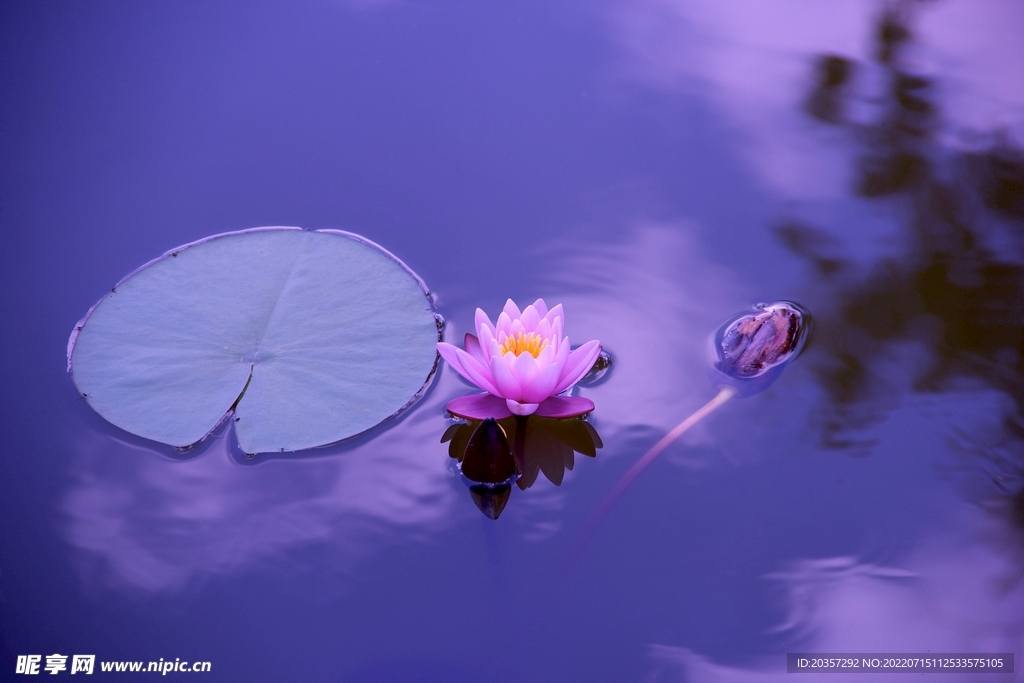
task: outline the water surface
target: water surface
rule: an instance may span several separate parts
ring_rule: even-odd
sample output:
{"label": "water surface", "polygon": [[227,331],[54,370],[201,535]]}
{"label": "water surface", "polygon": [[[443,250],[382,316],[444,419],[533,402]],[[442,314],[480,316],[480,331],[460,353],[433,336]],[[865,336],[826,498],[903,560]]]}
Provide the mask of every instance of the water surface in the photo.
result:
{"label": "water surface", "polygon": [[[0,205],[4,334],[0,519],[0,624],[5,681],[20,654],[95,653],[98,660],[210,660],[209,680],[420,681],[781,681],[787,651],[1014,652],[1020,660],[1024,618],[1024,360],[1024,88],[1024,11],[1001,2],[896,3],[838,2],[813,7],[784,3],[645,0],[602,4],[315,2],[298,7],[269,4],[6,3],[0,13]],[[542,475],[527,491],[516,490],[498,522],[483,518],[448,461],[444,404],[471,389],[446,367],[419,405],[390,427],[348,444],[291,456],[245,459],[226,430],[188,454],[178,454],[105,425],[76,395],[63,361],[71,326],[123,275],[170,248],[213,234],[260,224],[344,229],[364,235],[403,259],[436,292],[450,342],[470,331],[476,306],[496,315],[505,300],[563,302],[572,342],[600,339],[617,361],[606,382],[579,390],[598,405],[590,420],[605,444],[594,459],[578,457],[557,488]],[[764,393],[731,402],[674,446],[628,491],[574,562],[560,570],[558,561],[604,495],[646,449],[714,394],[706,374],[708,340],[721,323],[755,303],[794,300],[813,312],[815,333],[803,355]]]}

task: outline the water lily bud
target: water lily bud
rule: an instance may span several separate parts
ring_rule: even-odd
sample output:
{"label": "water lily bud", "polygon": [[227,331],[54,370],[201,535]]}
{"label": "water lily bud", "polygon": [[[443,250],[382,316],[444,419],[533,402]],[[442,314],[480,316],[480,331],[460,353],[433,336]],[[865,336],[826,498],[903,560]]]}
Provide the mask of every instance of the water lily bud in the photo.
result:
{"label": "water lily bud", "polygon": [[737,389],[741,395],[750,395],[765,390],[778,376],[784,367],[799,354],[808,335],[809,317],[805,310],[792,302],[777,302],[770,305],[759,305],[757,312],[738,316],[727,322],[716,334],[714,342],[715,355],[712,382],[717,385],[729,385]]}
{"label": "water lily bud", "polygon": [[490,519],[497,520],[509,500],[511,493],[511,484],[492,485],[488,484],[477,484],[469,487],[471,498],[483,514]]}
{"label": "water lily bud", "polygon": [[511,491],[511,484],[519,475],[511,448],[504,430],[498,422],[492,418],[487,418],[478,426],[469,439],[461,465],[462,474],[469,487],[471,498],[484,515],[493,520],[498,518],[509,499]]}
{"label": "water lily bud", "polygon": [[517,475],[515,460],[505,433],[501,426],[491,417],[481,423],[470,438],[461,466],[462,474],[473,483],[496,484],[508,482]]}

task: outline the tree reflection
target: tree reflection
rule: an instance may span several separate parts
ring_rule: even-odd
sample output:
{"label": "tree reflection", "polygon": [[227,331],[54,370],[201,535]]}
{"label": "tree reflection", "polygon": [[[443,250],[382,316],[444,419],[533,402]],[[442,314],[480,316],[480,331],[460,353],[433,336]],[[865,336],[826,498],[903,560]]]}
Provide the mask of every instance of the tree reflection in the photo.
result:
{"label": "tree reflection", "polygon": [[458,461],[474,502],[488,518],[497,519],[509,499],[513,482],[522,491],[533,486],[541,472],[557,487],[561,484],[566,470],[573,470],[576,452],[592,458],[603,445],[595,428],[582,418],[556,419],[534,416],[514,417],[454,423],[446,431],[440,441],[449,443],[449,455]]}
{"label": "tree reflection", "polygon": [[826,443],[837,448],[857,445],[848,435],[882,417],[894,400],[891,384],[873,372],[898,345],[911,341],[928,352],[925,362],[913,370],[912,387],[921,392],[940,392],[969,379],[996,389],[1012,399],[1003,417],[1004,435],[985,454],[997,464],[996,484],[1017,498],[1012,509],[1024,510],[1024,494],[1018,493],[1024,480],[1024,280],[1022,236],[1024,232],[1024,154],[1006,135],[994,133],[973,150],[958,150],[942,143],[936,133],[941,116],[931,80],[911,71],[905,51],[913,42],[909,13],[913,5],[906,2],[881,15],[877,25],[874,61],[886,84],[871,122],[850,121],[850,75],[864,67],[836,55],[821,55],[805,110],[818,121],[850,131],[860,146],[855,192],[866,199],[887,198],[904,212],[905,249],[898,256],[880,260],[862,277],[840,253],[840,241],[810,226],[790,221],[777,229],[781,241],[812,265],[817,283],[832,301],[820,308],[817,343],[826,359],[816,370],[830,399],[825,427]]}

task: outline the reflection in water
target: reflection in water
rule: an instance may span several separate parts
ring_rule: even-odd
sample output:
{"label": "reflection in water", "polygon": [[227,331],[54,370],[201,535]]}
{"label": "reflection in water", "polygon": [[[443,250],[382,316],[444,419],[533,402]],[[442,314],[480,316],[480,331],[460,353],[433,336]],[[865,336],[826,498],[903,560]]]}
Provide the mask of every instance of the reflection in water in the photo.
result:
{"label": "reflection in water", "polygon": [[[797,200],[790,215],[809,216],[778,226],[782,242],[811,266],[814,280],[805,297],[816,315],[814,361],[828,397],[814,412],[824,417],[829,446],[856,447],[865,427],[884,417],[906,391],[988,393],[980,402],[960,401],[971,427],[965,441],[995,465],[992,479],[1006,495],[991,505],[1001,516],[993,521],[962,501],[947,501],[952,517],[974,522],[918,547],[894,570],[849,557],[799,560],[773,578],[786,588],[788,618],[779,636],[787,641],[773,650],[850,651],[1019,651],[1024,605],[1021,530],[1005,527],[1007,518],[1024,530],[1024,378],[1024,154],[1020,148],[1023,117],[1021,7],[985,2],[903,3],[878,15],[874,3],[841,1],[786,9],[783,3],[646,0],[621,4],[620,36],[637,62],[636,79],[662,88],[693,93],[722,113],[736,130],[737,151],[778,195]],[[742,666],[717,664],[685,647],[652,645],[656,681],[789,681],[782,657]],[[1006,405],[998,436],[984,429],[984,408],[995,403]],[[871,20],[872,50],[868,59],[857,59],[867,18]],[[945,453],[913,453],[924,462],[939,463]],[[912,452],[921,437],[907,434],[899,444]],[[897,240],[878,239],[898,220]],[[958,399],[945,395],[939,403],[945,410]]]}
{"label": "reflection in water", "polygon": [[323,563],[324,592],[344,590],[352,570],[381,549],[436,534],[458,522],[453,490],[440,451],[432,457],[423,447],[436,424],[439,407],[430,399],[436,411],[417,411],[401,423],[401,429],[390,429],[361,447],[331,456],[269,460],[254,466],[238,465],[222,435],[197,457],[175,462],[140,447],[127,445],[100,433],[82,437],[74,483],[63,505],[69,542],[79,551],[75,560],[87,586],[111,588],[128,594],[174,594],[199,586],[213,578],[233,577],[256,568],[278,567],[293,575]]}
{"label": "reflection in water", "polygon": [[[688,222],[671,223],[637,223],[618,241],[582,243],[576,240],[548,245],[545,255],[552,263],[568,264],[561,268],[549,268],[544,274],[545,290],[554,291],[565,306],[573,311],[573,325],[584,336],[600,336],[603,346],[615,351],[614,382],[603,382],[603,374],[582,392],[601,407],[595,419],[607,441],[635,435],[638,428],[650,429],[651,436],[670,430],[680,418],[707,401],[707,349],[710,331],[717,329],[724,317],[752,300],[753,294],[741,290],[735,275],[709,258],[696,237],[702,227]],[[623,449],[614,449],[608,455],[615,456]]]}
{"label": "reflection in water", "polygon": [[512,449],[504,430],[494,418],[487,418],[474,430],[469,439],[463,456],[461,469],[464,477],[470,485],[470,493],[478,508],[490,519],[497,519],[508,500],[511,492],[511,485],[519,475]]}
{"label": "reflection in water", "polygon": [[709,368],[712,384],[719,392],[708,403],[684,419],[641,456],[604,498],[569,549],[566,561],[578,553],[597,527],[624,493],[660,455],[670,445],[736,395],[749,396],[765,390],[777,379],[786,366],[799,355],[809,335],[810,317],[803,308],[791,302],[777,302],[770,305],[760,304],[754,307],[756,312],[745,312],[727,321],[715,334],[713,347],[714,359]]}
{"label": "reflection in water", "polygon": [[497,520],[510,496],[513,482],[523,491],[534,485],[541,471],[555,487],[561,484],[566,470],[573,470],[576,452],[595,458],[597,449],[603,446],[597,431],[584,418],[554,419],[533,415],[528,417],[518,416],[495,420],[459,422],[451,425],[442,437],[442,442],[449,442],[449,455],[458,461],[474,502],[487,517]]}
{"label": "reflection in water", "polygon": [[[866,123],[849,119],[848,78],[861,67],[831,53],[820,57],[805,111],[820,121],[850,131],[860,147],[854,190],[865,199],[888,198],[904,211],[904,248],[898,255],[879,261],[863,278],[843,254],[839,240],[822,231],[794,221],[777,229],[784,243],[813,266],[816,291],[827,293],[830,303],[817,303],[819,378],[827,393],[826,442],[835,448],[857,445],[852,434],[883,418],[894,402],[901,377],[882,374],[911,344],[913,359],[900,365],[914,391],[941,392],[982,387],[1007,395],[1002,438],[969,437],[996,467],[993,479],[1009,500],[994,506],[1020,526],[1024,495],[1024,247],[1024,154],[1003,135],[993,135],[971,150],[954,150],[941,143],[937,128],[941,116],[931,80],[913,71],[904,56],[913,39],[904,6],[881,16],[875,31],[874,67],[884,72],[886,86],[877,117]],[[788,618],[778,629],[796,649],[808,651],[933,651],[1018,652],[1024,602],[1019,531],[1009,530],[960,502],[958,516],[972,523],[919,548],[907,561],[908,570],[879,567],[847,557],[794,562],[790,570],[770,576],[787,587]],[[683,647],[652,646],[657,680],[771,681],[787,679],[778,660],[738,668],[716,664]],[[960,680],[963,674],[935,675],[935,680]]]}
{"label": "reflection in water", "polygon": [[883,417],[894,401],[893,381],[881,377],[893,353],[911,344],[920,357],[908,378],[914,391],[936,392],[979,386],[995,389],[1012,399],[1003,416],[1003,441],[986,451],[998,464],[995,482],[1008,493],[1024,486],[1024,193],[1024,152],[1000,133],[981,138],[968,150],[953,149],[943,144],[938,125],[942,117],[932,80],[916,73],[905,56],[914,41],[905,6],[901,10],[883,13],[875,29],[874,68],[883,72],[885,86],[873,120],[854,123],[840,115],[848,98],[842,84],[852,65],[831,54],[820,57],[818,78],[807,101],[807,110],[820,120],[847,130],[859,144],[855,189],[862,198],[894,200],[903,214],[904,250],[893,257],[882,259],[862,278],[840,254],[840,241],[804,223],[790,222],[777,228],[783,243],[814,266],[815,289],[826,293],[830,303],[822,306],[820,343],[827,353],[818,374],[830,398],[825,426],[827,444],[841,448],[856,445],[852,433]]}
{"label": "reflection in water", "polygon": [[[961,502],[957,515],[962,521],[949,532],[919,546],[900,567],[884,566],[845,556],[793,562],[787,569],[764,577],[779,585],[785,596],[786,618],[774,631],[786,640],[789,651],[828,652],[1019,652],[1020,634],[1024,626],[1024,588],[1018,563],[990,543],[977,543],[976,538],[1003,534],[999,527]],[[739,666],[718,664],[684,647],[653,645],[648,649],[654,671],[651,680],[667,683],[678,681],[714,681],[720,683],[763,683],[793,680],[785,671],[785,649],[769,658]],[[958,681],[974,680],[962,673],[928,673],[928,681]],[[907,674],[872,674],[871,681],[905,681]],[[986,674],[984,680],[1011,681],[1014,674]]]}
{"label": "reflection in water", "polygon": [[845,113],[843,105],[844,89],[849,80],[851,69],[851,62],[843,57],[835,55],[824,55],[819,60],[815,86],[806,104],[806,109],[809,114],[822,121],[829,123],[837,123],[841,121]]}

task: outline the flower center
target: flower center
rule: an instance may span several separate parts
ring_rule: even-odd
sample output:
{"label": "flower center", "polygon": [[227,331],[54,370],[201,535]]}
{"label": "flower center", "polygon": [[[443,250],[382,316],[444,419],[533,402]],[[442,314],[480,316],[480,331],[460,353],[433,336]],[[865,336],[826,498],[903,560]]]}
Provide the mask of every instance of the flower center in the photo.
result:
{"label": "flower center", "polygon": [[538,334],[532,332],[525,335],[521,332],[514,336],[509,335],[506,339],[500,346],[500,350],[503,355],[510,351],[517,356],[526,351],[536,359],[550,341],[542,337]]}

